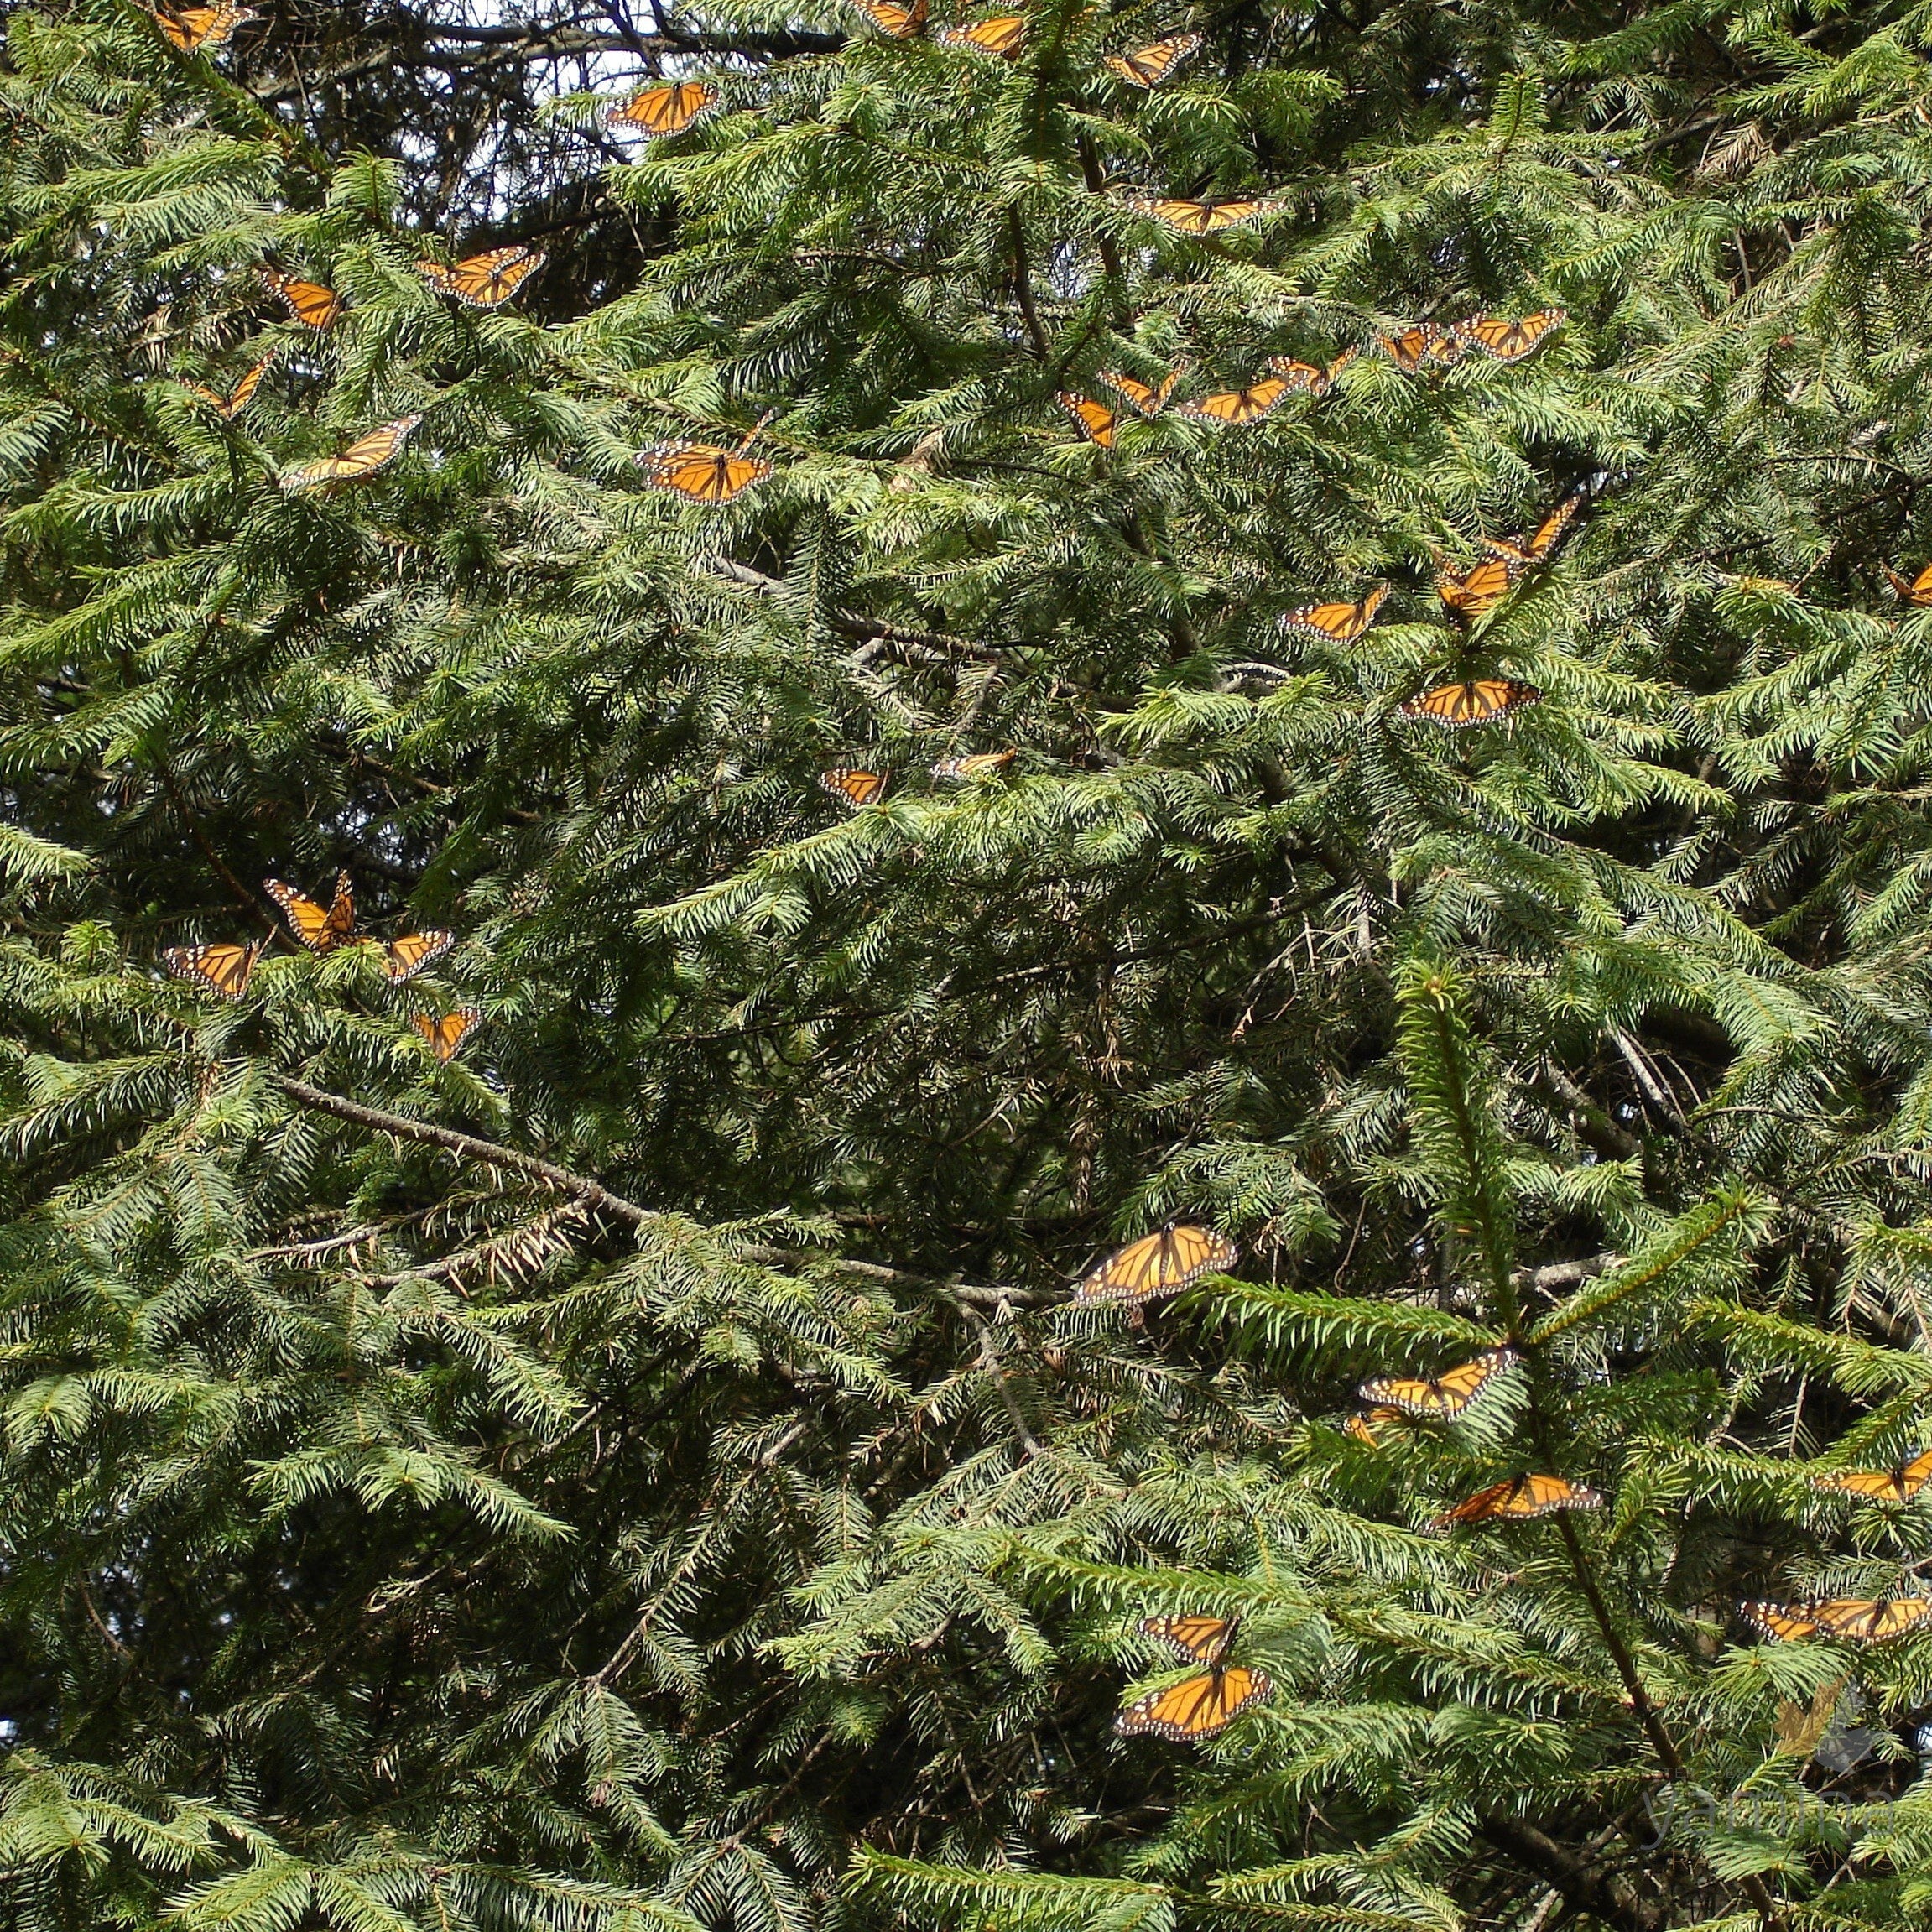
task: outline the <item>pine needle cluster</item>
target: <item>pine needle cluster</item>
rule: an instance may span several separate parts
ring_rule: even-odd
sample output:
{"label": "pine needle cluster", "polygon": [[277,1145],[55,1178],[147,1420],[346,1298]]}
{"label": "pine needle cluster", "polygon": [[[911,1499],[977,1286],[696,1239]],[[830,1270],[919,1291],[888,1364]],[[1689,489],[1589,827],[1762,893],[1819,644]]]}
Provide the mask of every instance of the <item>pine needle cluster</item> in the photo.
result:
{"label": "pine needle cluster", "polygon": [[[550,7],[482,25],[445,87],[429,54],[377,97],[382,34],[356,9],[272,5],[225,37],[122,0],[46,0],[8,13],[0,86],[0,1924],[6,1931],[867,1932],[1425,1932],[1907,1926],[1932,1907],[1932,1635],[1922,1631],[1932,1368],[1932,583],[1926,390],[1932,13],[1901,3],[1159,10],[1039,0],[1008,16],[734,0],[700,20]],[[1199,1742],[1121,1735],[1118,1712],[1179,1673],[1143,1619],[1238,1617],[1233,1659],[1270,1690]],[[1069,1293],[1097,1257],[1173,1221],[1221,1230],[1240,1254],[1133,1320]],[[1361,1418],[1362,1383],[1430,1376],[1506,1346],[1514,1358],[1451,1415]],[[1601,1505],[1457,1524],[1459,1502],[1534,1475]],[[346,870],[358,924],[339,944],[299,944],[261,881],[286,880],[325,918]],[[447,264],[523,246],[546,261],[483,306],[451,298]],[[673,84],[707,97],[662,133],[625,103]],[[549,100],[488,73],[586,61]],[[420,961],[358,934],[454,935]],[[341,52],[308,98],[299,49]]]}

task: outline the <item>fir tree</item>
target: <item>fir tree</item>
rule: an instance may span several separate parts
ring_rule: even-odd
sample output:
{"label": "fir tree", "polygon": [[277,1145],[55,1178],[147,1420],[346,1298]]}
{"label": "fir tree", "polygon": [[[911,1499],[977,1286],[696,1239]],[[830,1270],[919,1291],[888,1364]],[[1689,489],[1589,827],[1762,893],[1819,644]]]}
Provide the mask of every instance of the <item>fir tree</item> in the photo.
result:
{"label": "fir tree", "polygon": [[[1918,1598],[1925,1507],[1820,1483],[1925,1448],[1932,1259],[1924,511],[1927,15],[1910,7],[1414,8],[1179,15],[1041,0],[1009,55],[860,10],[469,18],[285,8],[197,52],[118,0],[14,9],[0,74],[0,976],[5,1497],[0,1513],[0,1922],[25,1929],[988,1928],[1888,1927],[1932,1903],[1932,1810],[1919,1776],[1932,1637],[1765,1636],[1738,1605]],[[1201,1744],[1120,1737],[1116,1712],[1171,1674],[1143,1617],[1238,1614],[1232,1658],[1273,1690]],[[1242,1258],[1131,1323],[1067,1292],[1092,1258],[1172,1219],[1225,1230]],[[1516,1357],[1455,1419],[1348,1422],[1365,1378],[1432,1373],[1506,1344]],[[1458,1501],[1523,1474],[1588,1487],[1603,1507],[1427,1534]],[[523,241],[550,260],[491,310],[438,295],[418,266]],[[716,90],[687,132],[643,142],[605,111],[669,79]],[[343,944],[297,945],[267,879],[330,907],[339,868],[355,898]],[[721,503],[681,498],[664,445],[743,451]],[[311,331],[268,297],[264,268],[339,293],[341,319]],[[368,474],[312,488],[296,472],[417,417]],[[1185,32],[1200,39],[1148,86],[1107,62]],[[1505,594],[1459,615],[1440,593],[1490,563]],[[1157,202],[1258,203],[1199,236]],[[1387,586],[1360,625],[1284,619]],[[168,950],[263,944],[200,980]],[[476,1011],[446,1060],[413,1024]],[[379,941],[450,931],[419,973]]]}

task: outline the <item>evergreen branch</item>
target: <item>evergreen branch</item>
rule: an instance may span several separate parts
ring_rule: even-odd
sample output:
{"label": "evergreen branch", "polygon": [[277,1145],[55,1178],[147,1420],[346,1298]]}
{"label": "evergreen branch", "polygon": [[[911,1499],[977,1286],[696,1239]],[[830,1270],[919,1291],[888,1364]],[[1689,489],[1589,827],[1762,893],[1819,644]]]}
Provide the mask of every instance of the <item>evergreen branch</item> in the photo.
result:
{"label": "evergreen branch", "polygon": [[1502,1149],[1487,1097],[1479,1091],[1471,1044],[1460,1008],[1460,989],[1448,969],[1420,957],[1406,961],[1397,981],[1403,1070],[1411,1091],[1418,1141],[1443,1195],[1439,1219],[1445,1243],[1474,1237],[1497,1324],[1507,1339],[1518,1337],[1522,1315],[1513,1283],[1509,1204],[1502,1190]]}
{"label": "evergreen branch", "polygon": [[[271,1075],[277,1086],[303,1106],[400,1139],[440,1148],[465,1159],[534,1178],[572,1196],[580,1207],[602,1211],[633,1227],[644,1227],[676,1218],[626,1200],[590,1176],[580,1174],[539,1157],[464,1133],[398,1115],[325,1091],[294,1076],[278,1073]],[[1042,1299],[1021,1289],[925,1275],[836,1255],[818,1257],[770,1246],[753,1245],[733,1251],[738,1259],[754,1264],[792,1269],[816,1258],[852,1274],[895,1284],[935,1289],[959,1300],[997,1310],[1032,1304]],[[455,1256],[393,1277],[394,1283],[418,1275],[435,1275],[467,1262],[469,1256]]]}
{"label": "evergreen branch", "polygon": [[979,1362],[995,1384],[1025,1457],[1030,1460],[1045,1453],[1033,1435],[999,1360],[992,1329],[982,1315],[962,1299],[960,1305],[979,1336]]}
{"label": "evergreen branch", "polygon": [[1024,229],[1017,205],[1008,208],[1009,244],[1013,253],[1013,280],[1018,304],[1035,354],[1043,363],[1050,359],[1050,343],[1042,325],[1035,305]]}
{"label": "evergreen branch", "polygon": [[1591,1864],[1565,1845],[1526,1820],[1492,1815],[1480,1820],[1477,1828],[1483,1836],[1543,1877],[1573,1907],[1625,1932],[1662,1932],[1669,1919],[1659,1903],[1642,1898],[1622,1877]]}
{"label": "evergreen branch", "polygon": [[1738,1190],[1700,1205],[1678,1218],[1669,1230],[1604,1278],[1548,1314],[1529,1331],[1529,1341],[1539,1346],[1587,1323],[1597,1321],[1610,1309],[1650,1288],[1741,1219],[1749,1215],[1754,1223],[1762,1220],[1763,1206],[1747,1193]]}
{"label": "evergreen branch", "polygon": [[279,1073],[270,1075],[279,1087],[301,1105],[399,1139],[442,1148],[467,1160],[537,1179],[632,1226],[641,1227],[659,1223],[668,1217],[619,1196],[591,1177],[575,1174],[544,1159],[454,1130],[389,1112],[325,1091],[291,1075]]}

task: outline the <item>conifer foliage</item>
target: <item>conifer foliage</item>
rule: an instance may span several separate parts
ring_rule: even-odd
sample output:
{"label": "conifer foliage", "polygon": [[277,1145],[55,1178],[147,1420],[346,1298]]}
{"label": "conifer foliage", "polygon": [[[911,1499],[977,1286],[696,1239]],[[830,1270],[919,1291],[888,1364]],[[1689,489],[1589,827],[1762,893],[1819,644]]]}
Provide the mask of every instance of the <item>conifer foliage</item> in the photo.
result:
{"label": "conifer foliage", "polygon": [[1932,17],[1909,4],[1153,8],[1052,0],[980,14],[889,0],[635,21],[622,5],[520,15],[48,0],[8,11],[0,114],[0,1926],[336,1932],[904,1932],[1893,1926],[1932,1909],[1932,747],[1927,199]]}

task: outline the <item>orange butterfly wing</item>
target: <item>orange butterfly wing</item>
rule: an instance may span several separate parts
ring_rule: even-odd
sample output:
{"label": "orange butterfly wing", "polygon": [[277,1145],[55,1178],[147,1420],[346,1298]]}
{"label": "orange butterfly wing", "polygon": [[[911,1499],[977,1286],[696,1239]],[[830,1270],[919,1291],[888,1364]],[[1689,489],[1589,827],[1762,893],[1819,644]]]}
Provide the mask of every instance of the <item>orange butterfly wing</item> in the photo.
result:
{"label": "orange butterfly wing", "polygon": [[1458,730],[1496,721],[1540,700],[1544,694],[1538,687],[1509,679],[1482,679],[1437,686],[1402,703],[1397,709],[1403,716]]}
{"label": "orange butterfly wing", "polygon": [[1817,1607],[1820,1628],[1828,1635],[1849,1637],[1855,1641],[1870,1643],[1888,1642],[1919,1629],[1932,1620],[1932,1598],[1902,1597],[1872,1604],[1861,1612],[1849,1613],[1842,1620],[1833,1614],[1840,1607],[1830,1602]]}
{"label": "orange butterfly wing", "polygon": [[1932,1598],[1902,1597],[1879,1601],[1849,1598],[1783,1605],[1754,1602],[1740,1605],[1740,1613],[1766,1634],[1786,1642],[1815,1633],[1841,1641],[1867,1644],[1889,1642],[1920,1628],[1932,1620]]}
{"label": "orange butterfly wing", "polygon": [[870,805],[883,794],[888,775],[873,770],[851,768],[836,768],[820,775],[820,784],[833,795],[856,809]]}
{"label": "orange butterfly wing", "polygon": [[982,773],[1001,770],[1012,763],[1018,756],[1016,750],[1008,749],[999,752],[951,757],[940,760],[931,767],[931,774],[936,779],[958,780],[970,779]]}
{"label": "orange butterfly wing", "polygon": [[1284,380],[1293,393],[1307,392],[1319,393],[1326,388],[1328,379],[1322,367],[1285,356],[1268,357],[1268,367]]}
{"label": "orange butterfly wing", "polygon": [[1932,1450],[1928,1450],[1891,1469],[1883,1471],[1851,1470],[1821,1474],[1812,1478],[1813,1486],[1830,1492],[1849,1494],[1862,1500],[1901,1503],[1911,1502],[1932,1478]]}
{"label": "orange butterfly wing", "polygon": [[1242,390],[1214,393],[1181,407],[1181,413],[1193,418],[1232,426],[1245,426],[1265,417],[1294,390],[1294,386],[1280,377],[1270,377]]}
{"label": "orange butterfly wing", "polygon": [[640,452],[637,460],[644,468],[648,485],[709,506],[729,503],[753,484],[770,476],[772,466],[768,462],[734,451],[696,443],[674,443],[654,446]]}
{"label": "orange butterfly wing", "polygon": [[169,12],[154,9],[154,16],[163,34],[178,49],[185,52],[219,49],[226,45],[238,25],[263,18],[253,9],[224,1],[212,8],[186,7]]}
{"label": "orange butterfly wing", "polygon": [[1787,1605],[1755,1600],[1739,1604],[1739,1614],[1765,1635],[1780,1641],[1794,1641],[1815,1633],[1819,1627],[1815,1617],[1810,1613],[1814,1607],[1803,1604]]}
{"label": "orange butterfly wing", "polygon": [[1919,607],[1932,607],[1932,565],[1928,565],[1919,572],[1914,578],[1909,580],[1888,566],[1882,566],[1891,588],[1900,601]]}
{"label": "orange butterfly wing", "polygon": [[433,929],[421,933],[402,935],[384,947],[383,965],[388,981],[398,985],[409,981],[447,953],[456,942],[453,933]]}
{"label": "orange butterfly wing", "polygon": [[511,245],[464,258],[451,266],[424,259],[417,263],[419,273],[434,289],[479,309],[494,309],[515,296],[523,284],[544,266],[548,258],[544,251],[522,245]]}
{"label": "orange butterfly wing", "polygon": [[1094,400],[1067,392],[1059,392],[1055,398],[1086,437],[1105,450],[1114,447],[1117,421],[1114,413]]}
{"label": "orange butterfly wing", "polygon": [[1437,588],[1445,606],[1459,615],[1471,619],[1485,614],[1500,604],[1527,565],[1521,554],[1512,555],[1506,554],[1492,555],[1473,566],[1467,574],[1460,577],[1450,572],[1439,573]]}
{"label": "orange butterfly wing", "polygon": [[1203,41],[1198,34],[1188,33],[1156,42],[1123,55],[1106,57],[1104,65],[1127,83],[1146,89],[1159,84],[1200,48]]}
{"label": "orange butterfly wing", "polygon": [[1431,1534],[1440,1534],[1452,1528],[1489,1521],[1534,1519],[1562,1510],[1597,1508],[1603,1500],[1596,1491],[1556,1476],[1526,1475],[1495,1484],[1466,1498],[1435,1518],[1427,1527]]}
{"label": "orange butterfly wing", "polygon": [[1369,1449],[1379,1449],[1381,1443],[1377,1430],[1404,1419],[1400,1410],[1388,1406],[1376,1406],[1367,1413],[1351,1415],[1345,1425],[1345,1433],[1352,1440]]}
{"label": "orange butterfly wing", "polygon": [[1459,325],[1456,333],[1466,341],[1480,346],[1497,360],[1512,363],[1527,357],[1566,320],[1565,311],[1554,310],[1537,312],[1514,322],[1492,316],[1476,318]]}
{"label": "orange butterfly wing", "polygon": [[1142,1619],[1138,1627],[1141,1632],[1168,1643],[1184,1661],[1213,1668],[1225,1657],[1239,1627],[1239,1619],[1206,1614],[1186,1614]]}
{"label": "orange butterfly wing", "polygon": [[1335,643],[1354,642],[1372,625],[1378,610],[1390,594],[1389,586],[1376,586],[1365,598],[1356,603],[1331,602],[1304,607],[1285,614],[1281,620],[1284,627],[1304,632]]}
{"label": "orange butterfly wing", "polygon": [[1145,1237],[1111,1255],[1075,1286],[1075,1301],[1089,1304],[1103,1302],[1136,1304],[1180,1292],[1205,1273],[1231,1267],[1239,1256],[1235,1244],[1215,1231],[1192,1226],[1175,1226]]}
{"label": "orange butterfly wing", "polygon": [[943,29],[936,38],[944,44],[1007,59],[1015,58],[1023,46],[1026,23],[1023,16],[992,17],[963,28]]}
{"label": "orange butterfly wing", "polygon": [[1141,1698],[1117,1716],[1116,1730],[1123,1734],[1148,1733],[1185,1742],[1214,1737],[1242,1711],[1271,1692],[1272,1682],[1263,1673],[1239,1666],[1190,1679]]}
{"label": "orange butterfly wing", "polygon": [[1591,1487],[1547,1475],[1528,1475],[1513,1485],[1513,1493],[1497,1503],[1490,1513],[1497,1519],[1523,1520],[1538,1518],[1562,1510],[1593,1510],[1601,1506],[1602,1496]]}
{"label": "orange butterfly wing", "polygon": [[272,354],[261,359],[243,376],[231,396],[225,398],[215,391],[198,383],[190,383],[185,385],[190,393],[211,408],[226,420],[232,420],[247,407],[275,357]]}
{"label": "orange butterfly wing", "polygon": [[482,1020],[479,1010],[466,1007],[434,1019],[425,1015],[411,1015],[412,1024],[428,1043],[439,1063],[446,1063],[458,1049],[465,1036]]}
{"label": "orange butterfly wing", "polygon": [[707,83],[693,81],[665,84],[646,89],[605,112],[606,125],[654,138],[668,138],[681,133],[720,106],[722,98],[717,88]]}
{"label": "orange butterfly wing", "polygon": [[[1496,556],[1513,563],[1518,571],[1549,557],[1586,501],[1582,493],[1577,492],[1549,513],[1532,534],[1513,539],[1482,539],[1483,547]],[[1777,586],[1789,591],[1794,587],[1787,584]],[[1763,580],[1747,580],[1758,583]]]}
{"label": "orange butterfly wing", "polygon": [[237,1000],[242,996],[263,945],[260,942],[252,947],[227,942],[165,950],[162,956],[169,973],[203,986],[225,999]]}
{"label": "orange butterfly wing", "polygon": [[273,878],[264,881],[264,888],[281,907],[294,936],[308,949],[323,955],[348,940],[354,933],[354,905],[351,877],[346,870],[338,872],[333,902],[327,909],[294,889]]}
{"label": "orange butterfly wing", "polygon": [[898,3],[898,0],[853,0],[853,3],[877,26],[893,37],[904,39],[918,35],[926,25],[929,11],[928,0],[914,0],[910,6]]}
{"label": "orange butterfly wing", "polygon": [[1126,374],[1101,372],[1099,379],[1117,391],[1141,415],[1152,418],[1163,409],[1180,379],[1179,372],[1169,373],[1157,389]]}
{"label": "orange butterfly wing", "polygon": [[1270,199],[1232,200],[1216,202],[1154,196],[1135,196],[1131,205],[1175,231],[1198,237],[1273,213],[1279,204]]}
{"label": "orange butterfly wing", "polygon": [[1412,325],[1393,336],[1377,336],[1376,344],[1402,371],[1413,373],[1429,362],[1448,364],[1459,360],[1464,352],[1458,333],[1433,323]]}
{"label": "orange butterfly wing", "polygon": [[346,305],[342,297],[325,286],[310,283],[270,269],[262,272],[266,286],[285,304],[294,320],[317,332],[329,328],[338,320]]}
{"label": "orange butterfly wing", "polygon": [[418,413],[383,424],[351,444],[340,456],[297,466],[283,473],[280,482],[285,490],[298,491],[320,487],[333,482],[358,481],[378,473],[396,459],[411,433],[422,419]]}
{"label": "orange butterfly wing", "polygon": [[1429,1420],[1452,1420],[1461,1416],[1492,1379],[1516,1364],[1519,1358],[1509,1349],[1493,1349],[1431,1378],[1376,1378],[1362,1384],[1358,1393],[1364,1401]]}

